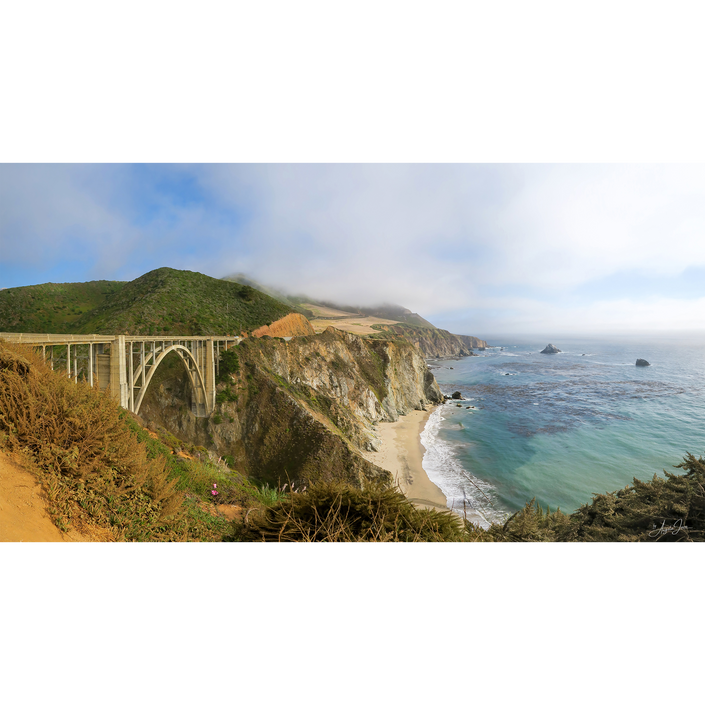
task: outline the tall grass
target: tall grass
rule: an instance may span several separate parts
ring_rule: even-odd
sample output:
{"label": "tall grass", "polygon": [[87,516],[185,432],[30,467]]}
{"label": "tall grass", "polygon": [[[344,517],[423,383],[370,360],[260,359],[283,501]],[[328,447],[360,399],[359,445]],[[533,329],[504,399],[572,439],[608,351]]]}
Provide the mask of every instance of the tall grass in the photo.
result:
{"label": "tall grass", "polygon": [[467,539],[467,532],[459,517],[450,513],[417,509],[400,491],[381,484],[369,484],[360,490],[338,482],[319,482],[300,493],[294,492],[271,506],[251,513],[242,529],[241,536],[244,540],[283,541],[367,542],[414,541],[462,541]]}
{"label": "tall grass", "polygon": [[213,532],[194,521],[184,509],[182,492],[177,489],[178,478],[173,477],[164,455],[148,454],[148,449],[126,422],[128,414],[106,393],[52,371],[32,348],[0,341],[0,447],[21,453],[36,472],[46,490],[55,524],[63,529],[70,528],[72,521],[88,516],[95,525],[110,528],[117,540],[182,540],[214,537]]}

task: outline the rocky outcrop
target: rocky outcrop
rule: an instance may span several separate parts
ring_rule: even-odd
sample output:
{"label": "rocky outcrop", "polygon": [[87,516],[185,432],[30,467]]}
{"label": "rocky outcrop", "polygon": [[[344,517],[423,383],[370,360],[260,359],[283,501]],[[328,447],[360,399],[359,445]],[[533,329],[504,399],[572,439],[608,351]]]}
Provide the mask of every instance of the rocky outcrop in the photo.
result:
{"label": "rocky outcrop", "polygon": [[329,327],[323,334],[289,339],[248,338],[235,348],[240,370],[218,384],[218,408],[209,419],[197,419],[183,400],[191,396],[187,379],[177,358],[160,378],[155,376],[141,409],[142,418],[161,426],[180,438],[216,451],[220,456],[229,456],[237,469],[256,478],[280,485],[292,480],[305,483],[321,479],[339,479],[358,487],[365,479],[382,478],[391,479],[388,473],[362,457],[358,451],[377,449],[376,423],[392,421],[414,409],[422,409],[443,401],[443,395],[416,347],[402,340],[370,340]]}
{"label": "rocky outcrop", "polygon": [[541,352],[542,353],[550,354],[554,354],[562,352],[562,351],[552,344],[548,344]]}
{"label": "rocky outcrop", "polygon": [[650,366],[650,363],[644,359],[639,358],[639,359],[636,360],[636,366]]}
{"label": "rocky outcrop", "polygon": [[252,336],[259,338],[264,336],[277,337],[289,337],[314,335],[315,331],[306,317],[298,313],[291,313],[269,325],[265,325],[253,331]]}
{"label": "rocky outcrop", "polygon": [[455,335],[446,330],[436,328],[432,329],[415,327],[403,325],[388,325],[379,327],[384,329],[386,337],[397,339],[401,338],[413,344],[425,358],[454,358],[474,355],[474,350],[487,348],[486,342],[472,336]]}
{"label": "rocky outcrop", "polygon": [[487,342],[476,337],[457,334],[452,334],[459,339],[467,346],[472,349],[485,350],[488,346]]}

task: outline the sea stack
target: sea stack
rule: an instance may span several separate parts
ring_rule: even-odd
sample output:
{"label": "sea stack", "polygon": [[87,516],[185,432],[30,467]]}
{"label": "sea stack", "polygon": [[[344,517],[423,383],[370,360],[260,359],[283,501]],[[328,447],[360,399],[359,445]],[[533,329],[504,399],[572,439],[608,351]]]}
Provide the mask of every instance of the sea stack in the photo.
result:
{"label": "sea stack", "polygon": [[552,354],[559,353],[562,351],[552,344],[548,344],[541,352],[541,353]]}
{"label": "sea stack", "polygon": [[639,358],[639,359],[636,360],[636,366],[650,366],[650,363],[644,359]]}

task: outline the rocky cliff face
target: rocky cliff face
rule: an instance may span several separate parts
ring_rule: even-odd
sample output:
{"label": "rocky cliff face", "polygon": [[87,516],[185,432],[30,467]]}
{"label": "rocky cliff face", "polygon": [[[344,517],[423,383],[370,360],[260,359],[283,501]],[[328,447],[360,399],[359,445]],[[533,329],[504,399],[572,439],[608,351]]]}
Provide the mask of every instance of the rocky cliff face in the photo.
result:
{"label": "rocky cliff face", "polygon": [[460,339],[466,346],[472,349],[478,349],[483,350],[488,347],[487,342],[476,337],[457,334],[454,334],[456,338]]}
{"label": "rocky cliff face", "polygon": [[238,469],[254,477],[281,485],[290,480],[307,483],[320,478],[341,479],[357,487],[367,478],[390,478],[388,473],[364,459],[357,451],[377,449],[375,425],[382,421],[394,421],[401,415],[442,401],[444,396],[415,346],[405,341],[369,340],[330,327],[322,334],[290,339],[251,338],[244,340],[235,350],[237,371],[220,381],[217,410],[208,420],[193,417],[185,401],[191,394],[178,358],[156,374],[142,406],[142,417],[165,428],[178,437],[214,450],[222,456],[228,456]]}
{"label": "rocky cliff face", "polygon": [[306,317],[298,313],[291,313],[269,325],[265,325],[253,331],[252,336],[257,337],[269,336],[274,337],[288,337],[314,335],[315,331]]}
{"label": "rocky cliff face", "polygon": [[400,325],[398,326],[385,326],[386,332],[396,337],[400,337],[410,342],[416,346],[424,357],[429,358],[460,357],[473,355],[473,349],[483,349],[488,346],[486,342],[472,336],[456,335],[442,329],[427,329]]}

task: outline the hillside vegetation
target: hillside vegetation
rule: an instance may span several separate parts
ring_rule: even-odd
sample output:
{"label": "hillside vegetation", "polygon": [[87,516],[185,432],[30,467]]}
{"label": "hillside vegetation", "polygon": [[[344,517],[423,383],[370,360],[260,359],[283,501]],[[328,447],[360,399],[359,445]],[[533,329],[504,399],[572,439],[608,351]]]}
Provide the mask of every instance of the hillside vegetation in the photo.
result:
{"label": "hillside vegetation", "polygon": [[93,282],[82,284],[47,284],[0,291],[0,330],[7,332],[83,333],[148,335],[165,334],[194,335],[221,335],[252,331],[292,313],[292,308],[249,286],[213,278],[194,272],[162,268],[150,272],[131,282]]}
{"label": "hillside vegetation", "polygon": [[0,290],[0,332],[80,333],[78,322],[82,317],[106,304],[110,297],[119,291],[127,283],[114,281],[94,281],[85,283],[56,284],[51,283]]}
{"label": "hillside vegetation", "polygon": [[308,318],[314,317],[310,310],[299,304],[307,298],[291,296],[279,289],[267,286],[243,274],[233,274],[223,278],[224,280],[238,283],[245,286],[249,286],[266,294],[276,300],[288,306],[293,310]]}

